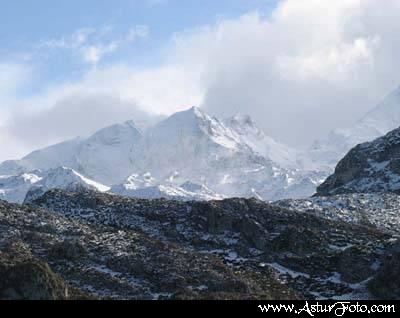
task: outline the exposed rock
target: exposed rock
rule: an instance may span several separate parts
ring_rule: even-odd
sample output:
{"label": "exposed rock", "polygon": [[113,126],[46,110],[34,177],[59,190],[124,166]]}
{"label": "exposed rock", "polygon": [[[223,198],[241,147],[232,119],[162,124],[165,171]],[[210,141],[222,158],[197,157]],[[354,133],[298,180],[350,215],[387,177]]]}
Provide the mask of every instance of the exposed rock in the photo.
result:
{"label": "exposed rock", "polygon": [[317,195],[327,195],[349,193],[393,192],[400,193],[400,128],[390,132],[386,135],[373,141],[358,145],[349,152],[338,164],[333,175],[332,175],[322,184],[317,188]]}
{"label": "exposed rock", "polygon": [[[77,288],[83,291],[82,298],[87,294],[93,297],[119,299],[147,299],[176,298],[191,298],[194,294],[197,299],[221,298],[226,299],[298,299],[297,293],[274,277],[273,272],[261,272],[251,267],[238,269],[225,262],[224,258],[207,251],[194,250],[185,239],[177,238],[163,239],[154,232],[146,234],[137,222],[143,216],[133,213],[132,209],[140,208],[144,214],[151,211],[143,209],[143,205],[147,202],[152,206],[170,210],[171,215],[160,218],[166,220],[182,208],[187,213],[187,204],[162,200],[157,201],[129,201],[128,205],[122,204],[121,198],[111,195],[99,195],[94,192],[78,193],[82,197],[77,201],[73,201],[76,194],[59,191],[53,192],[70,196],[71,213],[75,213],[76,204],[88,204],[85,213],[67,218],[57,213],[34,207],[15,205],[0,202],[0,251],[6,254],[6,246],[13,241],[20,241],[40,264],[47,262],[62,279],[58,280],[46,272],[49,266],[43,265],[46,281],[61,287],[64,279],[72,288]],[[108,215],[111,219],[92,223],[88,215],[101,215],[102,204],[108,201]],[[147,231],[156,230],[155,214],[149,215]],[[6,286],[6,296],[16,299],[20,296]],[[131,216],[131,223],[125,223],[123,216],[126,210]],[[37,298],[52,298],[50,294],[39,295],[33,294]],[[99,208],[99,213],[93,213],[89,207]],[[61,294],[56,293],[53,298],[61,298]],[[196,233],[200,238],[205,232]],[[141,207],[132,203],[142,203]],[[112,219],[120,223],[110,223]],[[28,277],[35,277],[31,272]],[[21,297],[32,297],[24,294]]]}
{"label": "exposed rock", "polygon": [[[123,276],[125,282],[140,279],[141,283],[128,293],[132,286],[116,291],[119,297],[150,298],[155,294],[159,297],[201,299],[205,297],[258,298],[264,295],[275,298],[280,293],[291,295],[289,291],[282,288],[272,277],[277,278],[301,297],[322,299],[352,295],[351,297],[372,297],[365,290],[363,282],[368,275],[374,276],[379,268],[373,266],[379,261],[382,252],[392,236],[384,230],[380,230],[368,223],[348,223],[321,215],[294,211],[254,199],[231,199],[207,202],[184,202],[161,200],[139,200],[88,191],[76,193],[57,190],[51,190],[33,203],[37,206],[48,209],[62,216],[94,229],[104,225],[114,240],[106,239],[96,231],[92,235],[102,243],[95,248],[96,261],[91,255],[85,262],[91,259],[96,263],[97,273],[90,269],[78,278],[90,286],[103,284],[95,290],[115,290]],[[91,252],[93,243],[83,238],[79,241]],[[345,250],[352,246],[362,247],[355,256]],[[114,273],[107,283],[104,275],[99,279],[99,271]],[[78,280],[75,273],[68,272],[74,281]],[[271,286],[263,290],[259,288],[263,276],[262,286]],[[235,286],[236,292],[232,293],[231,286]],[[233,272],[226,271],[225,265]],[[88,273],[93,273],[92,279]]]}

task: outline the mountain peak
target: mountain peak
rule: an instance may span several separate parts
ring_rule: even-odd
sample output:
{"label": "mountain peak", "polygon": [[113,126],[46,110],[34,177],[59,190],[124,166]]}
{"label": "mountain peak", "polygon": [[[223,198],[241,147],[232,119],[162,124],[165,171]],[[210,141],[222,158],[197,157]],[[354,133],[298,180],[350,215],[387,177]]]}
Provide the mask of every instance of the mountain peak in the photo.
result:
{"label": "mountain peak", "polygon": [[257,125],[255,123],[253,120],[250,115],[247,114],[237,113],[232,117],[228,119],[228,120],[234,123],[237,123],[242,125],[251,126],[253,127]]}
{"label": "mountain peak", "polygon": [[211,119],[203,110],[196,106],[194,106],[190,108],[189,109],[178,112],[172,115],[170,118],[178,118],[186,120],[199,120],[199,119],[203,121],[209,119]]}
{"label": "mountain peak", "polygon": [[250,134],[257,137],[258,138],[263,138],[265,137],[265,133],[260,129],[250,116],[250,115],[238,113],[236,115],[227,119],[226,122],[227,126],[234,130],[234,131],[240,135],[248,135]]}

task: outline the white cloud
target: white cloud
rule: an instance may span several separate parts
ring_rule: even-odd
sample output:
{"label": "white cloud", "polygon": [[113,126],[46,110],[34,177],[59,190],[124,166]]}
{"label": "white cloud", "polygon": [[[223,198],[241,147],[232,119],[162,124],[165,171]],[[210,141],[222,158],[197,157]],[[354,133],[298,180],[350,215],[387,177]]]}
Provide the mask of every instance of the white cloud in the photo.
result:
{"label": "white cloud", "polygon": [[[307,145],[333,128],[349,125],[377,103],[393,88],[400,84],[400,45],[397,40],[400,33],[400,0],[387,0],[383,3],[375,0],[287,0],[281,2],[269,18],[258,12],[253,12],[234,19],[223,19],[212,25],[203,26],[175,34],[169,44],[161,50],[165,58],[157,66],[146,68],[126,63],[90,69],[79,81],[49,86],[34,97],[16,98],[10,102],[14,111],[8,114],[8,133],[12,132],[14,145],[26,141],[24,147],[26,151],[54,141],[73,136],[75,132],[85,134],[105,124],[131,117],[145,117],[144,114],[167,114],[198,104],[220,117],[228,116],[238,111],[250,114],[270,135],[294,145]],[[139,26],[116,38],[108,35],[113,34],[112,27],[101,30],[82,29],[67,37],[47,42],[48,47],[77,50],[87,62],[93,65],[99,64],[104,56],[118,49],[119,45],[148,35],[148,28]],[[0,78],[0,93],[2,80],[10,98],[15,84],[8,84],[9,74]],[[29,117],[41,124],[40,130],[29,122]],[[74,112],[81,117],[78,121],[74,120]],[[21,76],[14,75],[16,84]],[[21,132],[15,131],[19,127],[25,127]],[[91,122],[85,128],[85,120]],[[99,116],[89,115],[99,112]]]}
{"label": "white cloud", "polygon": [[129,119],[133,119],[137,122],[153,123],[162,116],[178,110],[182,110],[200,103],[202,94],[199,90],[199,83],[198,78],[181,67],[171,65],[159,68],[140,70],[124,65],[114,65],[113,67],[92,69],[79,82],[60,85],[50,86],[39,95],[22,98],[13,101],[14,108],[8,111],[8,119],[0,129],[7,132],[8,137],[3,137],[0,141],[0,161],[7,159],[20,157],[35,149],[78,136],[85,136],[100,128]]}
{"label": "white cloud", "polygon": [[133,42],[140,38],[146,38],[149,34],[149,27],[145,25],[138,25],[133,27],[122,35],[116,35],[112,26],[105,26],[101,28],[82,28],[77,30],[71,34],[63,37],[44,41],[38,46],[41,49],[59,49],[68,50],[80,56],[84,62],[97,66],[104,57],[113,53],[125,45]]}
{"label": "white cloud", "polygon": [[202,69],[202,85],[207,89],[202,106],[221,117],[237,111],[249,113],[274,137],[294,145],[306,145],[335,127],[350,125],[378,102],[400,83],[399,61],[400,47],[396,39],[399,31],[400,1],[392,0],[382,2],[371,0],[287,0],[281,2],[270,18],[266,18],[258,12],[249,13],[237,19],[222,20],[215,24],[176,35],[176,56],[188,65],[200,65]]}

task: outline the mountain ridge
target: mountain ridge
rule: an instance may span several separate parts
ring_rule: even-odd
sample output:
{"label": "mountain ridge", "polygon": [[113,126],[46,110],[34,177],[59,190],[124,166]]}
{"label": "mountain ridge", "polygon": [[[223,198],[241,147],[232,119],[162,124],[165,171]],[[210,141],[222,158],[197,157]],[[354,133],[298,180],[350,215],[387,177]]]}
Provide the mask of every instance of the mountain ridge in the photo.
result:
{"label": "mountain ridge", "polygon": [[[128,121],[101,129],[87,138],[77,138],[35,151],[18,161],[10,161],[0,164],[0,174],[23,174],[37,169],[44,170],[68,167],[88,179],[117,190],[119,194],[125,194],[130,186],[129,176],[151,174],[154,179],[147,189],[150,196],[158,191],[160,195],[169,191],[186,193],[180,186],[188,182],[204,187],[203,193],[188,193],[187,199],[202,197],[217,198],[231,196],[254,196],[268,200],[283,198],[287,195],[301,196],[313,194],[318,179],[314,177],[315,172],[300,171],[296,167],[294,151],[278,143],[259,129],[249,116],[235,116],[228,120],[222,121],[207,114],[196,106],[187,110],[176,113],[142,132],[133,121]],[[143,195],[147,191],[138,191]]]}

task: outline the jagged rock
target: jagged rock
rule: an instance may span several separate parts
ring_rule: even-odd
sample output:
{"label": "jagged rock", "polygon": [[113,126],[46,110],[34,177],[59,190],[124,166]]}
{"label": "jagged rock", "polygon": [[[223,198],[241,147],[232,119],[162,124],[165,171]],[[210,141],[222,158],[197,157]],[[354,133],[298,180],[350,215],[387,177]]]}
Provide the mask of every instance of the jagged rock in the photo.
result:
{"label": "jagged rock", "polygon": [[349,152],[337,165],[334,174],[329,177],[326,181],[317,188],[317,195],[330,195],[348,193],[394,192],[400,193],[399,171],[400,161],[400,128],[392,131],[386,135],[373,141],[358,145]]}

